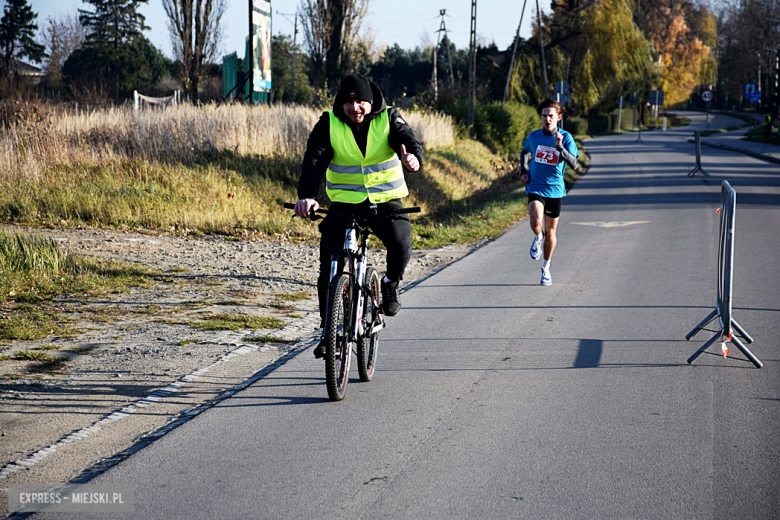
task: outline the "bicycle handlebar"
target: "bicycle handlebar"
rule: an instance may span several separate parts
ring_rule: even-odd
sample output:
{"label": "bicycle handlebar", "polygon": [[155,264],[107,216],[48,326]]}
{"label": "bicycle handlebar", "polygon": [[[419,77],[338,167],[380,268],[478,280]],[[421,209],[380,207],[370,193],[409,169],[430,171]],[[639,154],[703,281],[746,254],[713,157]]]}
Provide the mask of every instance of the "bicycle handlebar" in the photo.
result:
{"label": "bicycle handlebar", "polygon": [[[363,220],[371,220],[377,217],[421,212],[421,207],[409,207],[399,209],[384,211],[373,213],[362,213],[358,214],[350,213],[346,213],[320,208],[312,212],[311,217],[312,220],[316,220],[323,217],[315,215],[315,213],[321,213],[326,214],[331,213],[335,215],[350,219]],[[286,202],[284,202],[283,207],[287,209],[295,209],[295,204]]]}

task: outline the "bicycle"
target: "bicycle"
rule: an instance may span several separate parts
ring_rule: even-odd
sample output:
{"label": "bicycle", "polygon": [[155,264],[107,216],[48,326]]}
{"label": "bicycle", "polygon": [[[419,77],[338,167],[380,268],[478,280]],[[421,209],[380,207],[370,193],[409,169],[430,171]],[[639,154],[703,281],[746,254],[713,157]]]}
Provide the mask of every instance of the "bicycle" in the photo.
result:
{"label": "bicycle", "polygon": [[[420,212],[419,206],[379,212],[373,204],[369,215],[345,213],[320,208],[311,214],[312,221],[323,218],[320,214],[331,214],[347,219],[349,223],[346,231],[343,251],[332,255],[326,315],[323,334],[326,350],[326,384],[329,398],[333,401],[341,401],[345,395],[353,347],[356,352],[359,376],[362,382],[370,382],[374,376],[379,345],[378,333],[386,327],[379,302],[380,280],[377,270],[368,266],[367,246],[371,231],[366,227],[373,223],[391,219],[399,215]],[[284,208],[294,209],[295,205],[291,203],[283,203]]]}

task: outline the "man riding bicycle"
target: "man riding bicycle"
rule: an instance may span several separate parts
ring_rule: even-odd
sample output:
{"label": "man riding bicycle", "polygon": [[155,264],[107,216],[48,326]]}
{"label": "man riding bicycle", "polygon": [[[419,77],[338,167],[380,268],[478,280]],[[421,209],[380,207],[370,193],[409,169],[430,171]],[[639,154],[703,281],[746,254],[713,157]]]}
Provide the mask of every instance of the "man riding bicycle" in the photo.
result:
{"label": "man riding bicycle", "polygon": [[[332,110],[323,113],[310,135],[302,166],[295,212],[300,218],[309,218],[312,210],[320,208],[316,200],[323,177],[326,179],[326,192],[332,203],[330,208],[340,213],[371,214],[370,205],[376,205],[379,212],[403,208],[401,198],[408,196],[403,170],[420,171],[423,160],[422,147],[396,108],[388,108],[382,93],[376,85],[361,75],[354,74],[343,78]],[[371,231],[380,239],[387,249],[387,271],[382,281],[383,311],[386,316],[396,316],[401,309],[397,289],[411,255],[411,226],[408,216],[400,215],[392,220],[370,224]],[[329,213],[320,224],[320,271],[317,285],[321,318],[323,323],[326,317],[331,255],[342,250],[348,220]],[[320,358],[326,356],[322,341],[314,350],[315,357]]]}

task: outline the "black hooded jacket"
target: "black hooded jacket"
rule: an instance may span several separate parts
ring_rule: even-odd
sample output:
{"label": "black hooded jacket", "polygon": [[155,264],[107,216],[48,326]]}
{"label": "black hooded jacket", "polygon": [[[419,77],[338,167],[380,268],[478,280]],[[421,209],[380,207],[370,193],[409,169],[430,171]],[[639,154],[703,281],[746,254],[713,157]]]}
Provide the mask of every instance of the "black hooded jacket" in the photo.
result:
{"label": "black hooded jacket", "polygon": [[[342,121],[348,124],[351,128],[357,144],[361,151],[365,156],[368,133],[370,122],[384,110],[388,110],[389,128],[389,144],[399,157],[401,157],[401,144],[405,145],[406,151],[415,155],[420,163],[420,172],[423,164],[423,152],[422,147],[415,137],[411,129],[396,108],[388,108],[384,97],[377,86],[370,82],[374,100],[371,111],[365,118],[363,123],[357,124],[353,123],[345,113],[343,109],[344,99],[341,92],[338,93],[334,102],[334,114]],[[307,148],[304,156],[298,188],[298,199],[316,198],[321,184],[333,156],[333,149],[330,142],[330,129],[329,114],[324,112],[310,134],[307,144]]]}

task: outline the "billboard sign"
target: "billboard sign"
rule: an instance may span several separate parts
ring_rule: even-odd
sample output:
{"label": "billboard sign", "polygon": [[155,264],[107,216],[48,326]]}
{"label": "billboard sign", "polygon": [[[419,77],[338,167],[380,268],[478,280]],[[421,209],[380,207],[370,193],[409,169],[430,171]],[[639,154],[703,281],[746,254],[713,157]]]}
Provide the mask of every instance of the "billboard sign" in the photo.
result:
{"label": "billboard sign", "polygon": [[252,36],[253,56],[254,60],[253,67],[253,90],[256,92],[267,92],[271,90],[271,33],[272,29],[271,6],[271,2],[267,0],[252,0]]}

